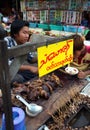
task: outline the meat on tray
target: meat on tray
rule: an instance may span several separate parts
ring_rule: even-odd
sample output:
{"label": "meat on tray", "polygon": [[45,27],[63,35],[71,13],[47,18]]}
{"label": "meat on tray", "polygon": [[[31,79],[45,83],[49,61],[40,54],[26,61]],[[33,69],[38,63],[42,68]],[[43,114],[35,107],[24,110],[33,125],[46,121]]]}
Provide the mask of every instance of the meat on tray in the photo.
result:
{"label": "meat on tray", "polygon": [[15,82],[13,85],[12,93],[15,94],[19,94],[23,96],[23,97],[29,101],[35,101],[41,98],[44,99],[48,99],[54,90],[58,87],[62,87],[63,85],[63,84],[59,77],[57,76],[53,73],[51,74],[50,74],[41,78],[33,80],[34,81],[29,81],[25,83],[22,84],[18,83]]}

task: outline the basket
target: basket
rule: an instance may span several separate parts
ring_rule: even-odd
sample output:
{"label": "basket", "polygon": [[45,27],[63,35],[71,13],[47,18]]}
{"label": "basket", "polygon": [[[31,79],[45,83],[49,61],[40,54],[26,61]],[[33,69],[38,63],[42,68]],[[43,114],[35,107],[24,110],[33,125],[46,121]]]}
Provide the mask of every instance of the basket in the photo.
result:
{"label": "basket", "polygon": [[85,28],[82,26],[75,26],[65,25],[67,26],[63,26],[64,30],[64,31],[69,32],[78,33],[76,32],[80,33],[84,33]]}
{"label": "basket", "polygon": [[50,30],[54,30],[63,31],[63,26],[61,24],[60,26],[56,25],[50,25]]}
{"label": "basket", "polygon": [[29,26],[31,28],[35,28],[39,25],[36,23],[31,23],[30,21]]}
{"label": "basket", "polygon": [[41,28],[45,31],[49,31],[50,29],[49,25],[47,24],[38,24],[38,28]]}

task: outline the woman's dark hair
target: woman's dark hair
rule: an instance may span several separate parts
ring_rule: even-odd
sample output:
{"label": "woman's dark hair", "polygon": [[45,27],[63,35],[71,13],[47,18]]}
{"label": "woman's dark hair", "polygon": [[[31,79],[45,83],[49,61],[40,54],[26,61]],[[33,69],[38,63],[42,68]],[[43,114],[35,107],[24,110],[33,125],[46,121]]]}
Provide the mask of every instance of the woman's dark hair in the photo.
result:
{"label": "woman's dark hair", "polygon": [[20,30],[25,26],[29,27],[29,22],[22,20],[16,20],[12,22],[11,27],[11,32],[10,33],[12,38],[14,38],[14,35],[19,33]]}
{"label": "woman's dark hair", "polygon": [[90,40],[90,32],[89,30],[85,37],[86,40]]}
{"label": "woman's dark hair", "polygon": [[83,36],[81,36],[77,34],[73,35],[73,41],[74,45],[73,48],[73,52],[74,52],[78,50],[82,50],[82,49],[84,45],[84,41],[82,37]]}

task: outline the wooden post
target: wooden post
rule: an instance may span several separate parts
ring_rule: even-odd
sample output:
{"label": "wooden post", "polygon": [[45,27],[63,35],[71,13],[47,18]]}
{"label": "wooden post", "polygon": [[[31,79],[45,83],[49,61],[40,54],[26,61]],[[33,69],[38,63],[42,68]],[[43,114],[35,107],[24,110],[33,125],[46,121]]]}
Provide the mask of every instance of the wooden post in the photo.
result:
{"label": "wooden post", "polygon": [[12,108],[11,99],[11,93],[10,84],[9,73],[8,58],[8,54],[7,45],[5,41],[4,40],[0,40],[0,86],[2,90],[3,105],[4,109],[5,117],[6,130],[14,130],[13,125]]}

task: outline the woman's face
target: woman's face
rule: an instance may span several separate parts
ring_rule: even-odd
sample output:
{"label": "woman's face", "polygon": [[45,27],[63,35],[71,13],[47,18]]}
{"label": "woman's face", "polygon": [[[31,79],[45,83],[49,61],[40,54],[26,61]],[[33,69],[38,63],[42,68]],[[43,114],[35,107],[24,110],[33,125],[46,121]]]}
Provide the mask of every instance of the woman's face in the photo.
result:
{"label": "woman's face", "polygon": [[81,56],[85,54],[86,52],[85,46],[82,46],[84,47],[80,50],[76,50],[74,54],[74,58],[77,59]]}
{"label": "woman's face", "polygon": [[19,44],[23,44],[27,42],[29,38],[29,28],[26,26],[24,26],[19,32],[18,34],[15,34],[15,39],[18,45]]}

